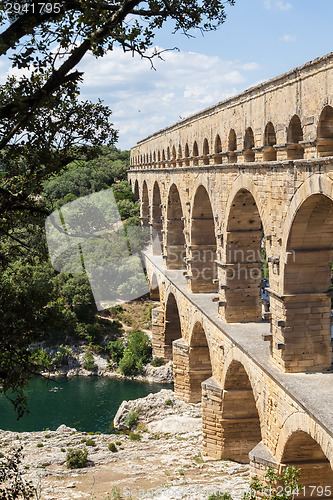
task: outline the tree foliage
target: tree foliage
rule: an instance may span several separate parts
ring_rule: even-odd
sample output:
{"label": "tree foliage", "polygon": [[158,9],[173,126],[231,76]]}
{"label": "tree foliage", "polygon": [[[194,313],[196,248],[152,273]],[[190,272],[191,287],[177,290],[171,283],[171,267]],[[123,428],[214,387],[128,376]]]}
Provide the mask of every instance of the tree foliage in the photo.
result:
{"label": "tree foliage", "polygon": [[[162,55],[157,51],[147,52],[153,46],[155,33],[169,21],[173,22],[173,29],[191,36],[195,29],[206,31],[217,29],[225,20],[225,4],[233,4],[235,0],[149,0],[144,2],[135,0],[68,0],[44,4],[36,0],[17,0],[11,3],[2,3],[0,9],[0,56],[10,57],[14,72],[0,88],[0,373],[0,384],[7,395],[10,389],[20,390],[34,371],[29,344],[63,329],[67,332],[76,332],[90,339],[103,327],[91,320],[92,297],[84,277],[58,276],[48,265],[43,221],[55,208],[54,201],[63,204],[85,194],[84,184],[90,192],[110,185],[111,178],[123,181],[127,158],[115,158],[112,174],[105,169],[106,157],[116,153],[111,147],[118,137],[111,122],[111,111],[100,101],[94,103],[80,100],[79,88],[83,75],[75,68],[86,54],[101,57],[116,46],[151,59]],[[128,186],[120,182],[117,193],[122,218],[127,218],[126,227],[139,222],[137,207],[129,197]],[[20,415],[24,399],[21,391],[15,402]],[[54,182],[54,175],[63,174],[62,185]],[[123,286],[135,288],[136,283],[130,281]],[[94,172],[87,166],[93,161]]]}

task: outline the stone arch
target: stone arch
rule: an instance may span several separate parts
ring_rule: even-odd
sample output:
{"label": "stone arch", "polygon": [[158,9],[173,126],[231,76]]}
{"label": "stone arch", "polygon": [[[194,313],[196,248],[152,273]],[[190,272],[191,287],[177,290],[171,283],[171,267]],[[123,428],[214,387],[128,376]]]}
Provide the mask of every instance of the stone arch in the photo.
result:
{"label": "stone arch", "polygon": [[172,347],[173,342],[178,339],[182,338],[182,330],[181,323],[178,306],[175,296],[172,292],[169,292],[168,296],[165,303],[165,310],[164,339],[164,356],[163,356],[165,360],[170,360],[173,358]]}
{"label": "stone arch", "polygon": [[185,145],[184,151],[185,165],[188,166],[189,166],[189,147],[187,142]]}
{"label": "stone arch", "polygon": [[148,189],[146,181],[144,181],[143,184],[142,188],[141,209],[141,222],[143,226],[148,226],[150,221],[149,210],[149,200]]}
{"label": "stone arch", "polygon": [[159,163],[161,160],[161,156],[160,151],[158,151],[157,160]]}
{"label": "stone arch", "polygon": [[274,454],[278,462],[281,463],[283,459],[283,455],[287,444],[292,435],[299,431],[302,431],[319,444],[325,456],[328,460],[333,468],[333,449],[330,444],[330,440],[325,431],[321,426],[311,419],[311,417],[304,412],[297,411],[299,412],[292,413],[284,422],[282,427],[279,432]]}
{"label": "stone arch", "polygon": [[237,137],[234,129],[231,129],[229,133],[228,140],[228,159],[229,163],[235,163],[237,160],[237,155],[235,152],[237,149]]}
{"label": "stone arch", "polygon": [[138,181],[136,178],[134,185],[134,197],[136,201],[138,201],[140,196],[139,193],[139,186]]}
{"label": "stone arch", "polygon": [[215,260],[216,260],[216,245],[215,226],[212,208],[209,196],[205,187],[201,184],[197,189],[192,203],[191,224],[190,266],[190,288],[193,293],[210,293],[217,290],[217,286],[214,282],[217,275]]}
{"label": "stone arch", "polygon": [[162,215],[161,200],[160,189],[157,181],[155,181],[153,189],[152,210],[152,216],[151,237],[152,251],[153,255],[159,255],[162,251],[163,245],[162,226]]}
{"label": "stone arch", "polygon": [[326,105],[322,111],[319,118],[317,132],[317,152],[319,157],[333,156],[333,106]]}
{"label": "stone arch", "polygon": [[177,157],[176,150],[175,146],[173,146],[172,151],[172,160],[175,161]]}
{"label": "stone arch", "polygon": [[178,189],[175,184],[172,184],[169,191],[167,209],[167,222],[166,245],[166,265],[168,269],[180,269],[184,268],[185,248],[184,222],[182,205]]}
{"label": "stone arch", "polygon": [[193,155],[193,163],[194,165],[198,165],[198,161],[199,153],[197,141],[194,141],[193,146],[192,157]]}
{"label": "stone arch", "polygon": [[170,151],[170,147],[168,145],[167,150],[167,161],[170,161],[171,157]]}
{"label": "stone arch", "polygon": [[242,363],[237,360],[232,360],[226,370],[224,380],[222,402],[223,452],[222,458],[232,459],[244,463],[249,463],[249,453],[262,439],[259,413],[256,404],[252,387],[249,376]]}
{"label": "stone arch", "polygon": [[208,344],[205,332],[201,323],[197,321],[194,325],[190,337],[190,341],[189,345],[182,339],[178,340],[173,343],[174,377],[174,389],[177,396],[189,402],[196,403],[201,401],[202,390],[201,383],[212,375],[212,369]]}
{"label": "stone arch", "polygon": [[162,162],[165,163],[165,151],[166,150],[162,149]]}
{"label": "stone arch", "polygon": [[303,132],[300,119],[298,115],[294,115],[291,119],[288,127],[287,136],[287,158],[290,160],[302,159],[304,156],[304,149],[301,143],[303,140]]}
{"label": "stone arch", "polygon": [[275,150],[274,145],[276,145],[276,138],[275,129],[272,123],[273,122],[268,122],[265,128],[264,139],[263,157],[263,161],[276,161],[277,157],[276,152],[276,148]]}
{"label": "stone arch", "polygon": [[219,312],[223,319],[228,322],[250,322],[262,320],[262,312],[260,288],[262,272],[262,257],[263,227],[257,203],[249,189],[241,188],[236,193],[229,207],[229,211],[226,215],[227,224],[226,228],[225,259],[226,266],[222,267],[220,271],[220,280],[224,286],[221,293],[221,304]]}
{"label": "stone arch", "polygon": [[221,164],[222,162],[222,144],[221,139],[219,134],[217,134],[215,139],[214,150],[214,162],[217,164]]}
{"label": "stone arch", "polygon": [[205,138],[203,144],[203,164],[208,165],[209,163],[209,144],[207,138]]}
{"label": "stone arch", "polygon": [[[306,432],[302,430],[295,430],[288,438],[285,444],[281,458],[282,466],[293,466],[300,470],[301,474],[300,479],[300,483],[302,487],[300,491],[300,498],[316,498],[324,496],[325,486],[330,489],[330,493],[326,498],[332,498],[333,494],[333,471],[329,461],[318,442]],[[319,488],[323,489],[321,494]]]}
{"label": "stone arch", "polygon": [[246,130],[244,140],[244,158],[246,162],[254,162],[255,160],[255,154],[253,150],[255,144],[253,131],[251,127],[248,127]]}
{"label": "stone arch", "polygon": [[[329,294],[331,279],[331,266],[333,258],[333,200],[322,194],[311,194],[299,207],[290,229],[286,247],[286,261],[282,270],[283,276],[283,295],[289,296],[285,301],[285,312],[284,325],[289,327],[284,335],[285,348],[280,356],[290,371],[298,371],[331,369],[331,334],[330,330],[331,300]],[[281,333],[277,329],[276,336]]]}

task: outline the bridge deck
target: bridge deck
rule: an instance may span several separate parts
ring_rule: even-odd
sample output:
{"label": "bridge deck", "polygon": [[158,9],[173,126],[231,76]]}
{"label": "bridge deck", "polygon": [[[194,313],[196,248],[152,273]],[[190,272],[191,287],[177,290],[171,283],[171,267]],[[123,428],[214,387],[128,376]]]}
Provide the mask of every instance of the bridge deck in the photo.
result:
{"label": "bridge deck", "polygon": [[225,323],[218,316],[218,304],[212,300],[217,294],[208,293],[196,294],[188,292],[186,280],[181,270],[167,271],[163,264],[162,256],[154,256],[145,251],[145,256],[165,277],[171,283],[216,326],[263,371],[270,377],[316,421],[333,437],[333,372],[305,373],[282,373],[272,365],[269,359],[269,343],[263,341],[262,334],[269,334],[270,325],[266,323]]}

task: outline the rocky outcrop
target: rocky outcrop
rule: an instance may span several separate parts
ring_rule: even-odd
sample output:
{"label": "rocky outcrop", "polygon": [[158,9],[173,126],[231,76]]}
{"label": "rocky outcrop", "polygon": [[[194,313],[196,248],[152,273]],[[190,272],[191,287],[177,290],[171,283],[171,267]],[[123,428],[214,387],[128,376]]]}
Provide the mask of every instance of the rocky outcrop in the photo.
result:
{"label": "rocky outcrop", "polygon": [[189,404],[175,398],[174,392],[163,388],[159,393],[151,394],[143,398],[127,401],[123,401],[116,414],[114,420],[114,428],[120,431],[129,430],[129,426],[126,422],[126,418],[130,412],[137,414],[137,423],[145,424],[149,422],[161,421],[171,415],[176,416],[188,417],[196,420],[196,428],[199,424],[201,429],[201,404]]}
{"label": "rocky outcrop", "polygon": [[[56,431],[45,431],[20,433],[0,430],[0,453],[7,458],[11,448],[23,447],[23,457],[21,472],[24,480],[32,481],[39,492],[38,498],[45,500],[67,500],[92,498],[99,500],[111,498],[136,498],[162,500],[205,500],[215,491],[229,492],[235,500],[240,500],[249,484],[249,466],[232,462],[209,459],[201,455],[202,435],[198,429],[201,424],[201,411],[200,404],[187,404],[174,398],[173,391],[163,389],[158,393],[133,401],[124,402],[119,409],[119,419],[132,409],[139,408],[139,428],[135,431],[140,439],[133,441],[130,434],[89,434],[64,425],[59,426]],[[66,464],[66,455],[69,448],[88,450],[88,466],[81,469],[67,469]],[[114,444],[116,451],[112,452],[109,447],[110,443]]]}

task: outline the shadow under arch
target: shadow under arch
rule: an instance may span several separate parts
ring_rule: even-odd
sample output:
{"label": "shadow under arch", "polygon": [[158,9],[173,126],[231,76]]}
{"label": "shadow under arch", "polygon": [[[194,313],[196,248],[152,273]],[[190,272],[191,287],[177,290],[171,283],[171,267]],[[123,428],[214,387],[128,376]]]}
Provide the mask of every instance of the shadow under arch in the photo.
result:
{"label": "shadow under arch", "polygon": [[134,185],[134,192],[133,190],[135,200],[138,201],[140,196],[139,193],[139,186],[138,181],[136,178]]}
{"label": "shadow under arch", "polygon": [[[229,206],[229,211],[226,215],[227,224],[226,229],[225,258],[225,264],[220,271],[220,280],[224,286],[220,294],[221,302],[219,311],[222,318],[227,322],[253,322],[262,320],[262,306],[260,286],[262,279],[262,263],[264,255],[263,236],[263,226],[257,204],[251,192],[244,188],[240,188],[235,195]],[[266,276],[268,279],[268,269],[266,269]]]}
{"label": "shadow under arch", "polygon": [[165,252],[166,250],[166,260],[165,262],[167,269],[184,269],[185,247],[184,222],[182,206],[178,189],[176,185],[172,184],[169,191],[167,204],[166,245]]}
{"label": "shadow under arch", "polygon": [[163,357],[165,361],[173,360],[172,342],[182,337],[182,331],[180,317],[177,302],[174,295],[171,291],[167,298],[165,305],[165,317],[163,337]]}
{"label": "shadow under arch", "polygon": [[243,364],[237,360],[232,360],[226,372],[224,380],[224,387],[222,399],[222,429],[223,441],[222,458],[230,459],[238,461],[242,463],[249,463],[249,453],[262,439],[259,413],[256,404],[250,380]]}
{"label": "shadow under arch", "polygon": [[142,188],[141,209],[141,222],[143,226],[147,227],[149,224],[150,217],[149,212],[149,198],[148,189],[146,181],[144,181],[143,184]]}
{"label": "shadow under arch", "polygon": [[155,181],[153,188],[152,211],[151,241],[151,250],[153,255],[157,255],[161,254],[163,246],[162,226],[162,215],[161,200],[160,189],[157,181]]}
{"label": "shadow under arch", "polygon": [[319,157],[333,156],[333,107],[326,105],[323,109],[320,115],[318,124],[317,135],[317,153]]}
{"label": "shadow under arch", "polygon": [[201,184],[197,189],[193,200],[191,218],[191,233],[190,256],[189,266],[190,284],[191,293],[211,293],[217,291],[217,285],[214,281],[217,275],[216,266],[216,246],[215,225],[212,208],[209,196],[205,187]]}
{"label": "shadow under arch", "polygon": [[304,147],[300,144],[303,140],[303,132],[300,119],[298,115],[294,115],[291,119],[288,127],[287,138],[287,160],[293,160],[300,159],[304,158]]}
{"label": "shadow under arch", "polygon": [[281,461],[283,466],[293,466],[300,471],[301,475],[299,481],[301,485],[300,493],[297,497],[303,499],[319,498],[317,497],[333,498],[333,471],[329,462],[318,442],[307,433],[302,430],[297,430],[289,436],[284,448]]}

